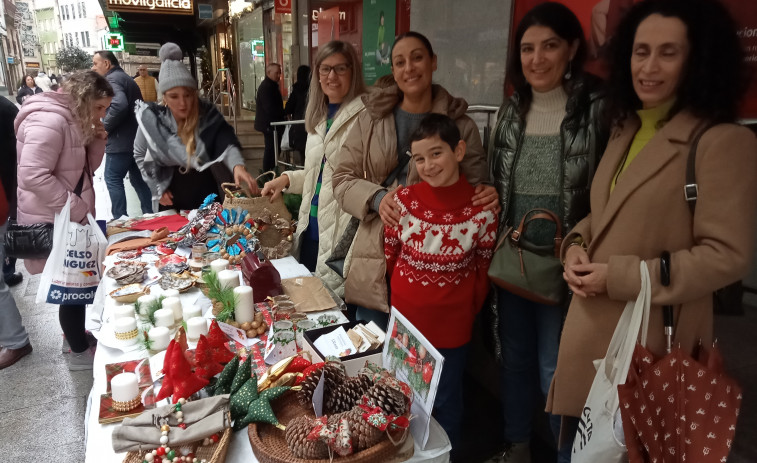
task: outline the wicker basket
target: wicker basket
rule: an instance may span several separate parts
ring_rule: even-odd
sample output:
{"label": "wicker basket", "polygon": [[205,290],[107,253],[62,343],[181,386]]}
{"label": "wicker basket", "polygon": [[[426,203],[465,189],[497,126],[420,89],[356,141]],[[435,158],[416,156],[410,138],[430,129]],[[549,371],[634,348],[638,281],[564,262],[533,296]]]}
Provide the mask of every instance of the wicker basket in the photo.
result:
{"label": "wicker basket", "polygon": [[[206,446],[200,446],[201,442],[195,443],[193,447],[196,447],[194,452],[196,457],[201,460],[204,459],[211,463],[224,463],[232,436],[231,428],[227,428],[218,442],[214,444]],[[139,452],[128,452],[126,457],[122,463],[142,463],[144,460],[144,455],[150,451],[141,451]]]}
{"label": "wicker basket", "polygon": [[[271,425],[253,423],[247,428],[253,452],[260,463],[331,463],[329,459],[304,459],[295,457],[290,450],[285,439],[285,433]],[[414,446],[412,437],[408,431],[403,443],[396,446],[387,438],[370,448],[345,457],[335,456],[334,461],[338,463],[391,463],[405,461],[413,456]],[[315,417],[313,411],[300,405],[294,393],[288,393],[272,403],[274,411],[280,423],[286,425],[292,420],[303,415]]]}
{"label": "wicker basket", "polygon": [[223,204],[223,208],[240,208],[248,211],[251,217],[261,217],[265,210],[291,221],[292,216],[285,204],[282,195],[279,195],[277,199],[271,202],[269,197],[254,196],[245,188],[240,187],[232,183],[222,183],[222,187],[225,193]]}

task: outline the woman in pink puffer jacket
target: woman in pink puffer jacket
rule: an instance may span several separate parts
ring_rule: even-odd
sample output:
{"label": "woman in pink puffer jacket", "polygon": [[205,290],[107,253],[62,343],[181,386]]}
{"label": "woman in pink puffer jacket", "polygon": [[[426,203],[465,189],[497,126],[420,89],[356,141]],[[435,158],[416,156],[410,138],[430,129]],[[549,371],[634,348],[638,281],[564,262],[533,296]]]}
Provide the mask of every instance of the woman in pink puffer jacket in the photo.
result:
{"label": "woman in pink puffer jacket", "polygon": [[[104,154],[106,134],[101,121],[114,95],[113,89],[105,79],[91,70],[72,74],[66,81],[61,92],[46,92],[29,97],[25,102],[15,120],[17,143],[18,206],[17,221],[23,225],[43,222],[52,223],[55,215],[65,206],[67,199],[71,197],[71,221],[86,222],[87,213],[95,213],[95,195],[91,177],[101,162]],[[90,351],[84,326],[85,305],[61,305],[59,309],[60,324],[72,350],[69,368],[73,370],[91,368],[93,352]],[[42,273],[46,260],[24,260],[28,271],[33,274]],[[74,193],[79,180],[83,180],[81,194]]]}

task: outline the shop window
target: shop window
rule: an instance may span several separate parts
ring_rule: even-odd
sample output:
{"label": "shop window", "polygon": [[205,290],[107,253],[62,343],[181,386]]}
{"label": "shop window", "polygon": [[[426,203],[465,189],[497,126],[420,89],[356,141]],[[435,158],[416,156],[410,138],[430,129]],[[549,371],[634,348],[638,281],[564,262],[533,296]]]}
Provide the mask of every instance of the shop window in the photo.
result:
{"label": "shop window", "polygon": [[82,17],[86,17],[87,16],[86,9],[86,5],[83,1],[81,4],[82,12]]}

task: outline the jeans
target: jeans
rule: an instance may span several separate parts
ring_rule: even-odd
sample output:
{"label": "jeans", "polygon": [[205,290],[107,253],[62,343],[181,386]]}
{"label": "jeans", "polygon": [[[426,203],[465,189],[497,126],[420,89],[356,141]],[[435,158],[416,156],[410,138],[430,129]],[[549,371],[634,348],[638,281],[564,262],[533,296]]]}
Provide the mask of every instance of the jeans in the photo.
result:
{"label": "jeans", "polygon": [[[501,369],[502,381],[502,392],[505,422],[505,440],[509,442],[525,442],[530,439],[533,413],[537,405],[535,391],[539,390],[543,397],[547,396],[557,362],[559,340],[563,322],[564,308],[557,306],[548,306],[530,301],[500,289],[498,293],[498,308],[504,365]],[[550,425],[556,442],[559,435],[560,416],[550,415]]]}
{"label": "jeans", "polygon": [[562,419],[561,436],[558,445],[558,463],[570,463],[572,456],[572,448],[579,424],[579,418],[571,416],[563,416]]}
{"label": "jeans", "polygon": [[437,349],[444,358],[444,361],[436,395],[432,414],[446,432],[450,440],[453,450],[458,448],[461,444],[461,429],[463,413],[463,381],[468,349],[468,344],[455,348]]}
{"label": "jeans", "polygon": [[150,188],[145,182],[134,158],[133,153],[124,152],[124,153],[106,153],[104,179],[108,190],[112,205],[111,209],[113,218],[119,218],[127,214],[127,206],[124,185],[123,181],[127,173],[140,201],[142,213],[152,213],[152,194]]}
{"label": "jeans", "polygon": [[[29,343],[29,337],[22,323],[22,318],[14,299],[8,287],[5,283],[3,278],[0,278],[0,346],[10,349],[19,349]],[[0,261],[4,261],[4,239],[7,223],[0,227]]]}

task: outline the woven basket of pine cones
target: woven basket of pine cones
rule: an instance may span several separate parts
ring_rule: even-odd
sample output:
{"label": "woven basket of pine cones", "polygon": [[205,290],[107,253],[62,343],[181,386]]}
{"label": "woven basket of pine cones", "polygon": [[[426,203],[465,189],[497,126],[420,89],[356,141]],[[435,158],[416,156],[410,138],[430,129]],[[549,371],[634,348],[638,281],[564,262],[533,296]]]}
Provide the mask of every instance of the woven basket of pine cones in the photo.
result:
{"label": "woven basket of pine cones", "polygon": [[[187,447],[191,447],[195,455],[200,461],[205,460],[209,463],[225,463],[227,453],[232,436],[232,432],[231,428],[226,428],[218,442],[208,445],[203,446],[201,441],[196,442],[195,444]],[[145,455],[152,450],[136,452],[128,452],[126,457],[122,463],[143,463]],[[185,446],[181,446],[178,450],[182,450]]]}
{"label": "woven basket of pine cones", "polygon": [[[248,429],[249,437],[254,454],[261,463],[331,463],[330,458],[300,458],[294,455],[287,442],[286,433],[268,424],[252,423]],[[344,457],[334,454],[334,461],[341,463],[392,463],[405,461],[411,458],[414,452],[414,443],[411,434],[407,432],[399,436],[403,440],[395,445],[384,432],[383,438],[373,446]],[[312,410],[300,404],[295,394],[289,393],[279,398],[272,406],[279,422],[287,426],[291,423],[295,426],[303,417],[316,418]]]}

